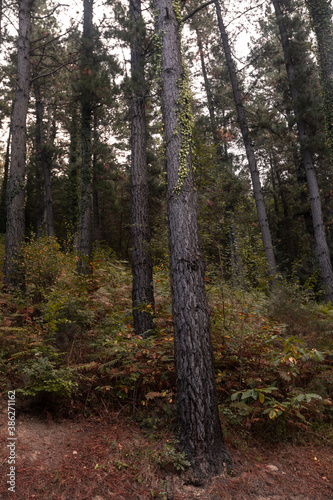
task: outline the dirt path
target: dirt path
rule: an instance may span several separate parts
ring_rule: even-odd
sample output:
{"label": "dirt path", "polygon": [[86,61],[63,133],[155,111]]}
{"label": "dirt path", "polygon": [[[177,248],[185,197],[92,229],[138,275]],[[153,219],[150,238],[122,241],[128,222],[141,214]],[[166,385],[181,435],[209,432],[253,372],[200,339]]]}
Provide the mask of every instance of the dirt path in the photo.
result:
{"label": "dirt path", "polygon": [[102,418],[89,420],[85,419],[54,421],[49,414],[42,419],[26,414],[20,415],[17,420],[17,437],[15,453],[15,493],[8,492],[7,475],[9,471],[8,456],[7,416],[3,410],[0,417],[1,429],[1,475],[0,498],[30,499],[95,500],[146,500],[155,498],[165,500],[211,500],[228,499],[279,500],[289,499],[302,500],[333,500],[333,450],[329,447],[294,446],[281,444],[270,448],[250,448],[245,451],[229,448],[233,457],[235,469],[233,476],[215,478],[209,487],[205,490],[184,485],[179,477],[160,469],[159,458],[166,438],[159,440],[148,436],[137,426],[113,415],[106,415]]}

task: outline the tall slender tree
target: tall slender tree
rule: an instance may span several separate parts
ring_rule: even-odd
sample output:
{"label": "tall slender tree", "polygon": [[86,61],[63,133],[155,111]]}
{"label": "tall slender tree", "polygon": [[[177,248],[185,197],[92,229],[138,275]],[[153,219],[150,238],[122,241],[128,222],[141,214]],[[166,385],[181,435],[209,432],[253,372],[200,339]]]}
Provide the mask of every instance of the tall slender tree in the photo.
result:
{"label": "tall slender tree", "polygon": [[182,55],[180,26],[181,22],[180,3],[169,0],[156,0],[157,22],[161,51],[162,107],[167,178],[167,202],[169,237],[170,268],[174,333],[175,364],[177,379],[177,405],[180,428],[180,442],[191,461],[196,482],[203,483],[213,475],[221,472],[226,464],[232,462],[225,447],[220,424],[213,366],[213,358],[209,327],[209,310],[205,290],[205,266],[200,248],[197,219],[197,194],[194,186],[191,153],[192,120],[191,115],[191,94],[189,88],[188,76]]}
{"label": "tall slender tree", "polygon": [[79,250],[78,270],[83,273],[91,272],[90,262],[92,255],[92,182],[93,178],[92,167],[92,121],[93,101],[92,97],[93,89],[92,85],[94,69],[93,50],[93,0],[83,0],[84,10],[82,45],[81,68],[81,156],[82,160],[81,167],[81,191],[80,208],[79,239],[78,252]]}
{"label": "tall slender tree", "polygon": [[7,188],[9,171],[10,155],[10,150],[12,131],[12,127],[10,124],[9,130],[6,150],[5,157],[3,178],[1,190],[0,207],[0,233],[6,233],[7,209]]}
{"label": "tall slender tree", "polygon": [[262,192],[259,173],[249,130],[239,86],[235,65],[231,54],[231,50],[226,30],[224,24],[219,0],[215,0],[215,4],[219,28],[226,59],[228,69],[234,97],[238,120],[245,148],[251,176],[254,196],[265,254],[267,262],[269,276],[273,278],[277,272],[277,268],[267,214],[264,200]]}
{"label": "tall slender tree", "polygon": [[306,127],[299,108],[299,93],[297,87],[294,63],[291,54],[290,43],[284,20],[284,16],[280,4],[279,0],[272,0],[280,33],[281,42],[283,50],[289,86],[301,149],[301,153],[306,176],[310,199],[314,233],[319,264],[321,271],[325,300],[333,304],[333,272],[329,248],[327,243],[326,234],[322,211],[320,192],[317,180],[313,158],[309,146],[309,138]]}
{"label": "tall slender tree", "polygon": [[12,127],[12,143],[10,169],[8,188],[6,247],[5,253],[4,282],[10,286],[18,286],[20,278],[18,274],[19,270],[19,254],[24,241],[25,223],[25,216],[24,212],[25,200],[26,143],[26,121],[29,99],[30,77],[30,62],[29,58],[30,46],[31,24],[31,12],[34,0],[19,0],[19,24],[18,41],[17,64],[17,82],[13,112]]}
{"label": "tall slender tree", "polygon": [[130,0],[130,9],[132,29],[131,46],[131,151],[131,225],[132,247],[132,272],[133,276],[132,299],[134,326],[136,334],[143,336],[148,332],[154,330],[153,314],[154,310],[153,267],[150,246],[151,237],[149,219],[147,161],[146,117],[145,112],[145,102],[147,87],[145,80],[143,45],[145,33],[144,23],[141,13],[141,0]]}
{"label": "tall slender tree", "polygon": [[45,212],[46,210],[46,231],[48,236],[54,236],[54,230],[53,207],[52,199],[51,178],[51,166],[50,164],[51,156],[47,146],[44,128],[44,108],[41,96],[39,80],[36,78],[33,83],[36,106],[36,143],[41,162],[44,178]]}
{"label": "tall slender tree", "polygon": [[333,17],[332,1],[328,0],[306,0],[312,21],[313,26],[316,36],[319,59],[321,78],[321,84],[323,95],[327,134],[329,144],[331,151],[331,156],[333,160]]}

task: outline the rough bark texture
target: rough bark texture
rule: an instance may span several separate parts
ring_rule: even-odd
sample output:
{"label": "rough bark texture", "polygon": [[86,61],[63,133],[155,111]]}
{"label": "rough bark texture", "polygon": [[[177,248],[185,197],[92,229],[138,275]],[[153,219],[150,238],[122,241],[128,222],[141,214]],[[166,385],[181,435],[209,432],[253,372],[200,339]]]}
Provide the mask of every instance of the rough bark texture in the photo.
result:
{"label": "rough bark texture", "polygon": [[148,192],[146,141],[146,129],[145,100],[146,88],[144,72],[144,59],[142,46],[143,38],[142,33],[141,0],[130,0],[130,9],[133,34],[132,38],[131,55],[132,92],[131,105],[131,223],[132,249],[132,273],[133,277],[132,294],[132,300],[134,327],[136,334],[145,337],[147,332],[151,333],[154,329],[153,315],[154,311],[153,268],[150,246],[151,237],[149,219]]}
{"label": "rough bark texture", "polygon": [[36,104],[36,128],[37,132],[36,137],[36,143],[40,156],[44,178],[45,211],[46,213],[46,231],[48,236],[54,236],[54,230],[53,207],[52,198],[51,177],[50,153],[46,144],[43,121],[44,109],[41,98],[38,80],[35,80],[33,85],[34,89]]}
{"label": "rough bark texture", "polygon": [[79,240],[79,251],[78,270],[83,273],[88,273],[92,270],[90,264],[92,256],[92,180],[93,176],[92,171],[92,99],[91,95],[93,91],[91,84],[92,83],[91,76],[93,73],[93,0],[84,0],[84,20],[82,44],[81,87],[81,148],[82,155],[81,172],[81,188],[80,211]]}
{"label": "rough bark texture", "polygon": [[226,59],[232,87],[238,120],[245,148],[252,180],[253,190],[264,249],[268,267],[268,272],[270,277],[274,277],[277,272],[277,268],[268,220],[267,214],[262,192],[259,174],[248,128],[247,121],[239,88],[237,75],[232,57],[227,34],[224,25],[220,5],[217,0],[215,4],[220,32]]}
{"label": "rough bark texture", "polygon": [[298,106],[298,92],[295,83],[295,70],[291,56],[288,35],[285,28],[283,14],[278,0],[273,0],[273,4],[278,24],[285,62],[290,91],[301,148],[301,152],[305,170],[309,192],[314,232],[318,259],[322,277],[325,300],[333,304],[333,273],[329,250],[326,237],[326,233],[323,218],[320,194],[313,159],[310,151],[308,147],[309,139],[304,121],[301,116]]}
{"label": "rough bark texture", "polygon": [[182,59],[179,26],[179,18],[175,14],[171,0],[157,0],[157,4],[159,36],[162,42],[161,67],[162,75],[162,106],[167,176],[167,200],[169,231],[170,266],[174,336],[175,365],[177,378],[177,405],[180,428],[180,443],[191,461],[194,473],[193,478],[199,483],[222,471],[226,464],[230,464],[231,460],[224,444],[218,413],[218,405],[213,366],[213,357],[209,329],[209,311],[206,297],[204,280],[205,268],[199,242],[197,218],[197,194],[194,187],[190,151],[184,156],[184,142],[189,131],[185,127],[182,115],[188,104],[179,90],[187,83]]}
{"label": "rough bark texture", "polygon": [[98,127],[97,113],[94,113],[94,130],[93,153],[93,219],[94,225],[93,223],[94,243],[95,247],[99,247],[100,243],[100,228],[99,205],[99,199],[97,185],[97,174],[96,176],[97,168],[97,151],[96,153],[98,142],[99,142]]}
{"label": "rough bark texture", "polygon": [[79,186],[79,179],[78,181],[80,165],[79,144],[80,143],[78,131],[79,127],[79,120],[77,111],[75,105],[72,105],[72,113],[70,127],[70,147],[69,154],[68,177],[67,199],[68,221],[71,225],[71,231],[73,234],[77,232],[78,228]]}
{"label": "rough bark texture", "polygon": [[10,170],[8,186],[6,249],[4,272],[4,282],[10,286],[15,286],[19,285],[20,277],[18,276],[19,270],[19,264],[18,260],[21,247],[24,241],[25,223],[25,215],[24,211],[25,203],[26,140],[26,121],[29,97],[30,69],[29,57],[30,45],[31,23],[31,11],[33,0],[19,0],[19,27],[18,42],[17,65],[17,84],[13,111],[12,132],[12,144]]}
{"label": "rough bark texture", "polygon": [[2,186],[1,190],[0,213],[0,233],[6,233],[7,209],[7,192],[8,178],[9,170],[10,154],[10,150],[12,131],[12,125],[11,123],[8,137],[5,157],[4,166],[4,170]]}
{"label": "rough bark texture", "polygon": [[326,121],[327,135],[332,157],[333,159],[333,23],[332,18],[333,12],[331,0],[307,0],[306,2],[312,19],[312,23],[316,36],[319,60],[321,79],[321,84],[324,103],[324,109]]}

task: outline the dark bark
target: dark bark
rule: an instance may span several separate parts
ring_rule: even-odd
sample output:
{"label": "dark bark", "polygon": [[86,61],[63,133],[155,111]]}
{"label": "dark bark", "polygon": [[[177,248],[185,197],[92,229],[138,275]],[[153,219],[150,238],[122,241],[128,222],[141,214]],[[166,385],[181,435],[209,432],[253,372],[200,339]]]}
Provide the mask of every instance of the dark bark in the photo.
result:
{"label": "dark bark", "polygon": [[70,147],[69,154],[68,177],[67,203],[68,213],[68,221],[71,225],[71,232],[76,233],[78,229],[79,199],[79,164],[80,160],[79,149],[79,136],[78,132],[79,126],[79,120],[76,107],[73,104],[70,128]]}
{"label": "dark bark", "polygon": [[84,0],[84,19],[82,43],[81,78],[81,148],[82,155],[81,174],[80,224],[79,229],[79,245],[78,250],[79,254],[78,269],[83,274],[91,272],[92,246],[92,181],[93,177],[92,168],[92,95],[93,91],[91,78],[94,64],[93,57],[93,0]]}
{"label": "dark bark", "polygon": [[36,215],[35,219],[36,231],[36,237],[41,238],[45,234],[44,227],[44,212],[43,195],[44,191],[43,186],[42,174],[40,162],[37,161],[35,167],[35,205]]}
{"label": "dark bark", "polygon": [[333,14],[332,4],[330,0],[306,0],[307,5],[312,19],[313,28],[315,32],[316,36],[319,59],[322,92],[324,103],[324,109],[326,121],[327,136],[331,152],[331,156],[333,160],[333,22],[332,18]]}
{"label": "dark bark", "polygon": [[31,21],[31,11],[33,0],[19,0],[19,27],[17,61],[17,84],[13,112],[13,122],[11,160],[8,187],[7,221],[6,244],[4,274],[4,283],[10,286],[20,286],[20,269],[19,256],[21,248],[24,242],[25,224],[25,212],[24,214],[25,200],[26,142],[26,121],[29,97],[30,69],[29,53],[30,49]]}
{"label": "dark bark", "polygon": [[93,225],[93,229],[94,241],[95,247],[99,247],[100,241],[100,227],[99,206],[99,199],[97,185],[97,174],[96,176],[97,168],[97,150],[99,138],[98,135],[98,130],[97,126],[98,124],[97,115],[98,114],[94,113],[94,130],[93,153],[93,220],[94,224]]}
{"label": "dark bark", "polygon": [[289,86],[301,149],[302,158],[304,166],[310,198],[312,217],[316,247],[323,285],[326,302],[333,302],[333,273],[329,250],[326,237],[326,233],[323,218],[320,194],[313,159],[308,145],[309,139],[304,121],[301,116],[299,108],[299,96],[295,81],[295,70],[290,51],[290,44],[284,22],[283,14],[278,0],[273,0],[274,7],[281,40],[281,44],[283,49]]}
{"label": "dark bark", "polygon": [[214,143],[220,150],[221,146],[221,140],[219,136],[218,136],[216,119],[212,93],[211,90],[208,78],[204,56],[204,52],[201,38],[198,30],[196,30],[197,42],[200,58],[202,73],[204,80],[204,85],[207,98],[207,104],[210,118],[212,135],[213,137]]}
{"label": "dark bark", "polygon": [[4,167],[4,173],[2,186],[1,190],[0,213],[0,233],[6,233],[7,209],[7,194],[8,178],[10,158],[10,149],[12,133],[12,121],[11,123],[7,143],[5,158]]}
{"label": "dark bark", "polygon": [[277,268],[268,220],[267,214],[261,187],[260,179],[255,156],[249,132],[247,121],[239,88],[238,80],[234,63],[232,56],[227,33],[224,26],[220,5],[218,1],[215,1],[215,5],[217,14],[219,28],[223,45],[232,87],[238,120],[246,152],[251,176],[255,201],[264,249],[267,262],[269,276],[273,279],[277,272]]}
{"label": "dark bark", "polygon": [[175,4],[170,0],[157,0],[158,30],[162,45],[161,63],[162,79],[162,107],[167,177],[167,199],[172,305],[173,315],[175,364],[177,379],[177,405],[180,428],[180,445],[191,461],[193,473],[192,479],[202,484],[212,476],[220,473],[231,460],[224,444],[218,413],[218,405],[213,366],[213,356],[209,328],[209,310],[206,297],[204,280],[205,268],[199,241],[197,215],[197,193],[194,187],[190,148],[191,126],[188,122],[190,110],[190,95],[188,91],[188,81],[181,55],[180,25],[179,12],[177,17],[174,11]]}
{"label": "dark bark", "polygon": [[134,327],[135,333],[144,337],[154,330],[154,302],[153,279],[153,267],[150,246],[151,237],[149,219],[147,161],[147,150],[145,105],[146,85],[144,72],[143,39],[142,31],[143,23],[141,12],[141,0],[130,0],[130,10],[133,33],[132,37],[131,58],[132,91],[131,106],[131,226],[132,248],[132,273],[133,277],[132,292],[132,300]]}
{"label": "dark bark", "polygon": [[46,142],[43,121],[44,109],[40,93],[39,82],[36,78],[33,84],[35,96],[36,104],[36,144],[40,157],[44,178],[45,212],[46,210],[46,230],[48,236],[54,236],[54,230],[53,207],[52,199],[51,178],[51,155]]}

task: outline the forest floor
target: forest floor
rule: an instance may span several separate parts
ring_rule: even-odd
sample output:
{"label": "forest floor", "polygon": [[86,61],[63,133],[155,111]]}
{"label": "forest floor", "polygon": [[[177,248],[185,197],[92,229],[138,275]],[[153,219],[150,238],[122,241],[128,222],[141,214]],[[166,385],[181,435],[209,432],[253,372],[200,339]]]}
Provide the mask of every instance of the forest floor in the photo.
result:
{"label": "forest floor", "polygon": [[1,430],[1,474],[0,497],[24,500],[36,499],[97,500],[146,500],[154,498],[169,500],[201,500],[236,499],[278,500],[287,499],[310,500],[333,499],[333,448],[324,444],[306,444],[302,446],[283,443],[273,445],[258,443],[247,446],[245,442],[236,449],[227,440],[227,446],[233,458],[234,468],[232,475],[215,477],[210,485],[204,489],[186,485],[179,475],[161,468],[156,459],[166,441],[173,436],[148,434],[136,424],[116,414],[104,413],[100,417],[59,420],[47,412],[41,415],[22,413],[18,415],[16,434],[16,492],[8,492],[5,475],[9,473],[7,439],[7,415],[3,407],[0,418]]}

